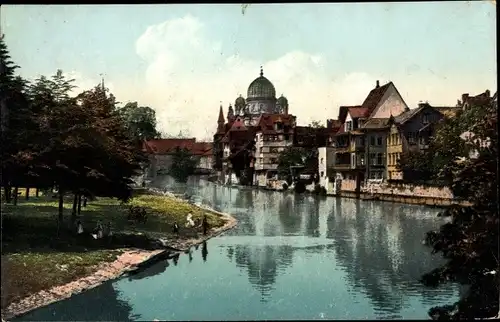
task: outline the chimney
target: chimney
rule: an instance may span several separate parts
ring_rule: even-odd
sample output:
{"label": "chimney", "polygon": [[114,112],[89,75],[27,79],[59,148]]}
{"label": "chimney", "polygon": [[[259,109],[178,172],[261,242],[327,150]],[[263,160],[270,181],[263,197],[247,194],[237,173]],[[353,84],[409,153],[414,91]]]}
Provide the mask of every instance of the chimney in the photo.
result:
{"label": "chimney", "polygon": [[330,128],[328,129],[332,128],[333,122],[333,120],[331,119],[327,119],[327,128]]}
{"label": "chimney", "polygon": [[486,97],[490,98],[491,96],[490,97],[490,92],[491,91],[487,90],[485,92]]}
{"label": "chimney", "polygon": [[379,80],[377,80],[376,83],[376,87],[374,88],[379,88],[380,86]]}
{"label": "chimney", "polygon": [[469,95],[468,93],[464,93],[463,95],[462,93],[462,104],[465,104],[466,100],[468,99]]}

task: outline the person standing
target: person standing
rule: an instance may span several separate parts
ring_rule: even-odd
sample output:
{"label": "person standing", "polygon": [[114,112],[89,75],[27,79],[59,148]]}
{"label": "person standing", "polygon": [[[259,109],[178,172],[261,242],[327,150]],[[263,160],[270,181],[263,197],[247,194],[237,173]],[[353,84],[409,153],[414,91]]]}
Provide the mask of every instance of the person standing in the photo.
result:
{"label": "person standing", "polygon": [[202,223],[203,233],[203,235],[206,235],[208,230],[208,222],[207,217],[208,216],[204,215]]}

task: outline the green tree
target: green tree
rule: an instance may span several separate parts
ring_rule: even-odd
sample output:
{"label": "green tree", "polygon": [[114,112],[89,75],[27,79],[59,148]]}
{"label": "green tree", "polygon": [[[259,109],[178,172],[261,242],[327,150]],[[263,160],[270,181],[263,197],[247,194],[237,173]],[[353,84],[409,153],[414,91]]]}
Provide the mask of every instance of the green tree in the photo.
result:
{"label": "green tree", "polygon": [[477,108],[473,108],[465,111],[461,111],[453,118],[447,118],[442,120],[437,126],[436,131],[429,145],[429,149],[424,152],[412,152],[403,154],[398,163],[398,167],[403,173],[403,179],[413,181],[437,181],[449,186],[452,182],[452,174],[448,169],[447,165],[453,163],[457,157],[469,155],[470,147],[459,137],[474,125],[475,120],[479,118],[484,111]]}
{"label": "green tree", "polygon": [[138,102],[130,102],[120,109],[119,111],[125,121],[127,128],[130,133],[138,142],[142,142],[144,140],[149,140],[159,138],[160,134],[156,128],[157,124],[155,111],[149,107],[142,106],[138,106]]}
{"label": "green tree", "polygon": [[[444,128],[438,131],[436,138],[435,152],[444,154],[443,167],[438,173],[439,178],[447,179],[455,196],[467,200],[472,205],[465,207],[454,206],[446,209],[440,215],[451,219],[438,230],[427,233],[425,241],[432,248],[434,253],[441,253],[447,261],[444,265],[424,275],[422,281],[425,285],[436,286],[444,282],[452,281],[469,285],[469,291],[453,305],[432,308],[428,314],[434,319],[469,319],[490,317],[499,313],[499,287],[498,230],[499,226],[498,207],[498,148],[497,113],[496,106],[492,103],[479,106],[472,106],[454,121],[455,128]],[[461,134],[465,132],[474,133],[468,138]],[[467,131],[460,133],[465,127]],[[445,164],[444,160],[450,160]]]}
{"label": "green tree", "polygon": [[200,160],[195,156],[188,150],[184,148],[177,147],[172,155],[172,163],[168,173],[170,175],[178,182],[187,182],[188,177],[193,174]]}
{"label": "green tree", "polygon": [[[11,186],[17,186],[27,179],[26,172],[26,167],[32,157],[31,152],[28,147],[33,128],[33,121],[28,98],[26,94],[26,82],[20,77],[15,75],[16,70],[20,67],[13,63],[9,54],[8,49],[2,37],[0,40],[0,65],[1,63],[0,84],[1,126],[1,153],[2,175],[1,179],[5,192],[6,201],[10,203],[11,191]],[[17,199],[17,191],[15,194],[15,202]]]}
{"label": "green tree", "polygon": [[287,178],[287,181],[290,185],[292,181],[291,174],[291,167],[298,166],[298,167],[311,168],[317,167],[317,151],[314,151],[314,149],[307,149],[300,147],[288,147],[278,155],[278,171],[279,175]]}
{"label": "green tree", "polygon": [[325,127],[322,122],[317,120],[314,120],[307,126],[318,129],[321,128],[325,128]]}

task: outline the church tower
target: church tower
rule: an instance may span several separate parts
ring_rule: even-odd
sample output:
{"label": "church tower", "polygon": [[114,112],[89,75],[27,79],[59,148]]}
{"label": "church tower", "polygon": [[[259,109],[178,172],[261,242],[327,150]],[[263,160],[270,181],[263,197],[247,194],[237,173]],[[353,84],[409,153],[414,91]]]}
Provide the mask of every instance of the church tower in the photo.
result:
{"label": "church tower", "polygon": [[222,105],[220,105],[220,109],[218,118],[217,123],[218,124],[217,129],[218,131],[222,131],[223,130],[225,121],[223,113],[223,109]]}
{"label": "church tower", "polygon": [[232,105],[230,104],[228,108],[227,118],[228,122],[229,122],[233,121],[235,114],[234,116],[234,111]]}

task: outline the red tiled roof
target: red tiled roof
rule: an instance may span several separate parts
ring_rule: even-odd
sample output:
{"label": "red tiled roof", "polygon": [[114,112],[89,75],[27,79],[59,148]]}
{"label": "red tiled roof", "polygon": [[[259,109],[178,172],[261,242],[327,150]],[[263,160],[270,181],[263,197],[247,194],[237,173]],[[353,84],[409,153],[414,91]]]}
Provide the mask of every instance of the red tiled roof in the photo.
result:
{"label": "red tiled roof", "polygon": [[200,156],[207,156],[212,154],[212,152],[213,144],[210,142],[196,142],[193,146],[192,150],[191,151],[192,154]]}
{"label": "red tiled roof", "polygon": [[182,148],[186,148],[191,151],[196,143],[195,142],[195,138],[190,138],[186,139],[160,139],[145,141],[143,144],[143,150],[149,153],[160,154],[165,154],[173,152],[176,147]]}
{"label": "red tiled roof", "polygon": [[294,116],[289,114],[286,115],[282,114],[262,114],[259,118],[257,122],[257,126],[256,130],[261,132],[265,134],[284,133],[284,129],[279,130],[275,130],[274,125],[277,122],[281,122],[284,128],[286,125],[290,129],[290,133],[293,128]]}
{"label": "red tiled roof", "polygon": [[230,129],[229,127],[229,131],[247,131],[247,127],[244,123],[244,122],[240,117],[236,117],[234,121],[232,123]]}
{"label": "red tiled roof", "polygon": [[367,108],[361,107],[350,107],[348,110],[348,112],[354,120],[356,118],[367,117],[369,113],[369,111]]}
{"label": "red tiled roof", "polygon": [[348,110],[351,108],[359,108],[362,106],[356,105],[354,106],[340,106],[339,109],[339,114],[338,118],[340,123],[344,123],[347,116]]}
{"label": "red tiled roof", "polygon": [[377,87],[370,91],[370,92],[366,98],[362,105],[362,107],[367,109],[368,110],[367,114],[371,114],[373,111],[377,106],[381,100],[385,93],[392,83],[393,82],[390,82],[382,86],[378,87]]}

